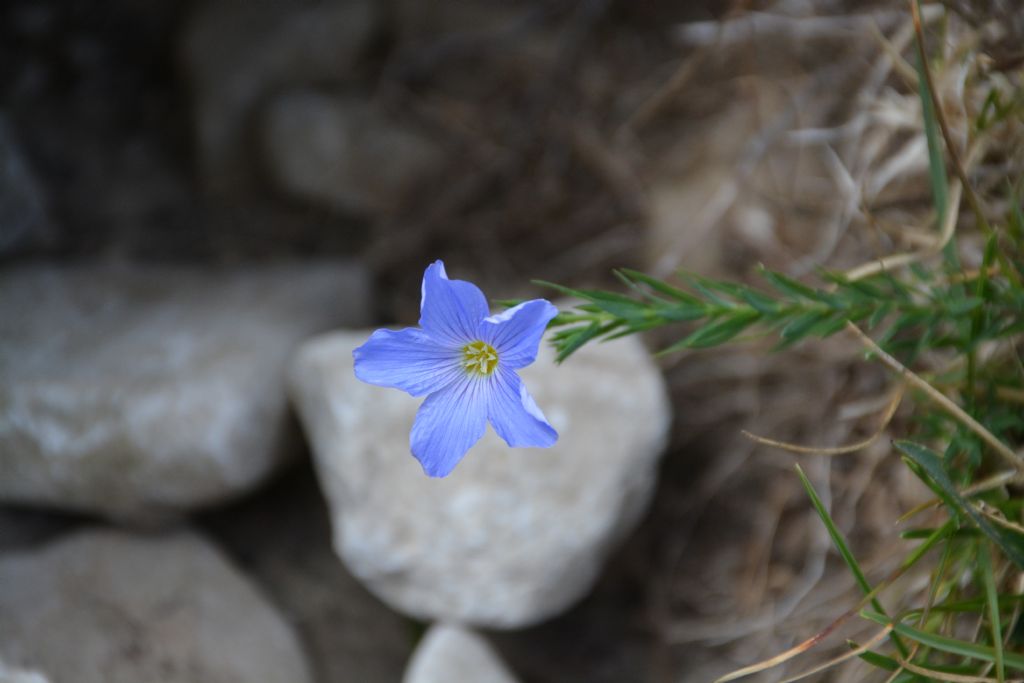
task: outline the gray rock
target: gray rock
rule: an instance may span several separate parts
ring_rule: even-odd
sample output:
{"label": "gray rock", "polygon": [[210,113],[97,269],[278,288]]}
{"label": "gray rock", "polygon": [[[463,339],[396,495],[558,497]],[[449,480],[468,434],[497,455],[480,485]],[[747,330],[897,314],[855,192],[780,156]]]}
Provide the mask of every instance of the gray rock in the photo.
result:
{"label": "gray rock", "polygon": [[293,346],[308,335],[341,324],[364,323],[369,309],[367,271],[351,264],[323,262],[315,264],[250,267],[220,272],[183,269],[100,266],[64,268],[40,266],[0,272],[0,500],[102,513],[129,521],[144,522],[231,497],[258,484],[292,451],[284,385],[284,364]]}
{"label": "gray rock", "polygon": [[23,250],[45,246],[53,242],[55,232],[48,214],[47,205],[42,188],[30,168],[28,162],[16,141],[13,129],[4,116],[0,115],[0,256]]}
{"label": "gray rock", "polygon": [[22,669],[18,669],[7,666],[4,662],[0,661],[0,683],[50,683],[47,677],[37,671],[31,671]]}
{"label": "gray rock", "polygon": [[352,350],[368,338],[369,332],[328,334],[305,343],[290,367],[289,387],[312,445],[321,482],[332,509],[336,552],[369,589],[395,608],[418,618],[502,628],[523,627],[561,612],[589,590],[611,548],[637,521],[651,497],[658,460],[667,437],[670,415],[663,379],[639,340],[632,338],[585,348],[562,367],[554,367],[552,351],[544,343],[537,362],[521,373],[531,392],[562,438],[552,449],[509,449],[491,430],[447,479],[428,479],[409,452],[408,435],[419,402],[399,391],[366,385],[353,376]]}
{"label": "gray rock", "polygon": [[0,557],[0,657],[14,667],[39,670],[54,681],[84,683],[307,683],[312,680],[292,629],[218,551],[194,534],[179,533],[153,538],[103,531],[90,531],[74,535],[37,551]]}
{"label": "gray rock", "polygon": [[516,679],[485,640],[478,634],[457,626],[439,624],[431,627],[416,650],[403,679],[403,683],[451,683],[455,682],[490,683],[516,683]]}
{"label": "gray rock", "polygon": [[369,592],[340,564],[331,546],[331,532],[328,511],[311,466],[304,465],[291,470],[272,485],[234,505],[219,508],[204,517],[205,526],[221,546],[239,560],[247,574],[253,578],[295,626],[318,683],[398,683],[415,642],[415,629],[408,619],[394,612]]}
{"label": "gray rock", "polygon": [[305,91],[284,95],[273,102],[268,109],[262,131],[262,140],[268,173],[280,189],[296,197],[336,210],[359,213],[381,213],[398,205],[416,181],[435,169],[440,161],[440,150],[422,134],[389,118],[370,104],[356,98]]}
{"label": "gray rock", "polygon": [[372,38],[375,22],[374,3],[364,0],[329,0],[322,2],[307,0],[261,0],[257,2],[219,0],[199,4],[199,10],[189,19],[179,51],[185,75],[193,91],[195,124],[200,168],[206,186],[215,191],[230,191],[248,187],[252,182],[251,168],[255,160],[246,153],[256,132],[250,127],[258,101],[279,89],[293,85],[351,80],[354,66]]}

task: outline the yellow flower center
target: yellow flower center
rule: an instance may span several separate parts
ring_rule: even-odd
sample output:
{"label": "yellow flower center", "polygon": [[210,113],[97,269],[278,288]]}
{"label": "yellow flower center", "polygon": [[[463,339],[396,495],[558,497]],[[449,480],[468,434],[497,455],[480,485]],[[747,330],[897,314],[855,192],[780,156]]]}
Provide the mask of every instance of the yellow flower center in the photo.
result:
{"label": "yellow flower center", "polygon": [[483,376],[488,376],[494,372],[498,363],[498,355],[493,346],[482,341],[473,341],[462,348],[463,356],[462,365],[468,373]]}

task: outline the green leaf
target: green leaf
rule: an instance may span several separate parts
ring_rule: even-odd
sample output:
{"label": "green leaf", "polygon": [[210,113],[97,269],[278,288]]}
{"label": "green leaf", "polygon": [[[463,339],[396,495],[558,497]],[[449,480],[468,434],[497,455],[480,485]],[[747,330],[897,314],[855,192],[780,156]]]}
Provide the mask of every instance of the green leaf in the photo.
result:
{"label": "green leaf", "polygon": [[894,309],[894,305],[890,302],[886,302],[877,308],[871,315],[868,321],[867,325],[869,329],[875,329]]}
{"label": "green leaf", "polygon": [[708,311],[701,303],[693,306],[686,304],[681,304],[677,306],[656,309],[655,313],[663,319],[666,323],[691,321],[707,317]]}
{"label": "green leaf", "polygon": [[681,347],[698,348],[715,346],[723,343],[733,338],[761,317],[756,311],[741,311],[710,323],[700,328],[680,342]]}
{"label": "green leaf", "polygon": [[946,309],[949,315],[958,316],[971,312],[981,307],[985,303],[982,299],[975,297],[960,297],[950,302],[946,305]]}
{"label": "green leaf", "polygon": [[1004,655],[1003,651],[1001,627],[1001,618],[995,580],[993,574],[990,550],[986,545],[978,546],[978,567],[985,589],[988,612],[989,624],[992,634],[992,642],[994,647],[995,663],[997,680],[1002,683],[1005,679]]}
{"label": "green leaf", "polygon": [[819,274],[826,281],[836,285],[838,289],[855,292],[864,298],[870,300],[884,299],[887,295],[872,283],[872,278],[868,278],[859,280],[850,280],[844,273],[822,270]]}
{"label": "green leaf", "polygon": [[824,338],[828,337],[840,331],[845,329],[850,319],[841,312],[831,314],[831,316],[822,320],[808,332],[809,335]]}
{"label": "green leaf", "polygon": [[828,300],[827,294],[818,290],[816,290],[782,274],[764,268],[761,273],[773,286],[781,292],[795,298],[823,302]]}
{"label": "green leaf", "polygon": [[577,307],[583,310],[589,310],[593,307],[617,317],[629,319],[642,319],[650,316],[650,311],[647,303],[621,294],[596,290],[577,290],[555,285],[551,285],[562,293],[588,300],[591,304]]}
{"label": "green leaf", "polygon": [[1000,110],[1000,91],[993,87],[989,91],[984,101],[980,111],[975,121],[975,126],[979,132],[984,131],[990,124],[992,120],[988,117],[992,114],[997,114]]}
{"label": "green leaf", "polygon": [[[900,622],[894,622],[885,615],[864,610],[861,614],[866,618],[880,624],[886,625],[892,623],[894,632],[909,639],[940,651],[993,663],[995,663],[995,651],[991,647],[963,641],[923,631],[906,625]],[[1007,652],[1004,655],[1004,663],[1006,667],[1024,671],[1024,655]]]}
{"label": "green leaf", "polygon": [[1020,568],[1024,569],[1024,538],[1007,529],[994,526],[965,499],[959,493],[943,467],[941,457],[930,449],[920,444],[908,441],[897,441],[893,444],[915,467],[913,468],[922,478],[939,496],[951,510],[972,520],[983,533],[998,546],[1009,559]]}
{"label": "green leaf", "polygon": [[[861,659],[876,667],[889,671],[896,671],[899,667],[899,663],[894,659],[868,650],[858,655]],[[855,649],[861,645],[852,641],[847,641],[848,646],[852,649]]]}
{"label": "green leaf", "polygon": [[701,304],[698,298],[691,294],[654,277],[645,274],[641,272],[625,268],[618,270],[627,277],[637,282],[643,283],[652,289],[669,297],[678,301],[696,306]]}
{"label": "green leaf", "polygon": [[575,328],[575,332],[557,345],[558,353],[556,357],[556,363],[561,363],[582,346],[589,341],[618,327],[620,323],[616,322],[608,323],[604,325],[595,322],[585,327]]}
{"label": "green leaf", "polygon": [[[901,538],[907,540],[919,540],[928,538],[933,535],[935,529],[912,529],[900,533]],[[983,536],[979,530],[969,527],[965,527],[957,530],[951,534],[951,537],[961,539],[971,539]]]}
{"label": "green leaf", "polygon": [[687,274],[686,276],[692,287],[707,301],[722,309],[732,309],[736,307],[736,303],[720,296],[713,287],[708,286],[714,282],[691,274]]}
{"label": "green leaf", "polygon": [[[612,272],[615,277],[645,302],[647,306],[655,308],[673,308],[679,304],[678,299],[667,299],[659,295],[658,291],[648,287],[643,287],[639,282],[632,279],[621,269],[613,269]],[[691,297],[692,301],[688,302],[692,305],[699,305],[699,301],[695,297]]]}
{"label": "green leaf", "polygon": [[806,336],[818,325],[824,321],[828,321],[832,317],[833,311],[829,310],[812,310],[795,317],[788,323],[784,326],[780,332],[781,339],[785,342],[790,342],[798,340]]}
{"label": "green leaf", "polygon": [[742,293],[741,298],[753,308],[763,315],[771,316],[779,313],[780,307],[778,302],[765,295],[753,290],[747,289]]}
{"label": "green leaf", "polygon": [[719,292],[734,298],[739,299],[747,288],[740,284],[727,281],[708,278],[692,273],[687,273],[688,278],[706,290]]}
{"label": "green leaf", "polygon": [[957,529],[954,519],[948,519],[942,526],[935,530],[902,561],[901,565],[905,570],[915,564],[940,541],[945,539],[956,533]]}
{"label": "green leaf", "polygon": [[[812,504],[825,526],[840,555],[852,573],[857,583],[865,594],[870,594],[873,589],[867,580],[841,532],[835,524],[826,508],[818,496],[813,486],[799,465],[797,465],[796,470],[802,484],[811,500]],[[893,642],[903,657],[907,657],[909,652],[898,637],[893,636]],[[879,613],[886,614],[884,610],[876,598],[872,598],[871,604]]]}
{"label": "green leaf", "polygon": [[[976,598],[974,599],[939,603],[931,606],[930,611],[934,613],[956,613],[979,614],[987,607],[987,599]],[[1024,603],[1024,594],[998,596],[997,601],[1000,609],[1014,609],[1020,604]],[[909,610],[904,617],[920,614],[921,610]]]}

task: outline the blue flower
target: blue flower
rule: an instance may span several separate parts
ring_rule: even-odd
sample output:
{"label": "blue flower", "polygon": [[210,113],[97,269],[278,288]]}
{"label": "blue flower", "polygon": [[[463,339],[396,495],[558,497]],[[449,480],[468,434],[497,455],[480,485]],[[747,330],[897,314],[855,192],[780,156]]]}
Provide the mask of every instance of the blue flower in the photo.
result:
{"label": "blue flower", "polygon": [[490,315],[487,301],[480,289],[468,282],[448,279],[441,260],[427,267],[422,284],[420,328],[375,331],[366,343],[354,350],[355,377],[370,384],[401,389],[413,396],[428,395],[419,409],[410,436],[412,453],[420,462],[427,475],[444,478],[484,434],[488,420],[498,435],[511,447],[550,447],[559,437],[539,409],[515,371],[534,362],[546,324],[559,312],[550,302],[540,299],[525,302],[494,316]]}

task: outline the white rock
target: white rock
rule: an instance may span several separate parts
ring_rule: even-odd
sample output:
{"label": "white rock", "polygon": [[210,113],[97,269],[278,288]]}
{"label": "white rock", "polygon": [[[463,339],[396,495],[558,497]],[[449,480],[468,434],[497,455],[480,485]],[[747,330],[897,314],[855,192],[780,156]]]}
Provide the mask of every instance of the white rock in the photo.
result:
{"label": "white rock", "polygon": [[84,683],[308,683],[311,679],[293,631],[257,592],[212,546],[193,534],[179,533],[153,538],[102,531],[90,531],[74,535],[35,552],[4,556],[0,561],[0,657],[12,666],[38,670],[55,681]]}
{"label": "white rock", "polygon": [[0,661],[0,683],[50,683],[48,678],[39,672],[13,668]]}
{"label": "white rock", "polygon": [[304,344],[290,368],[289,387],[311,441],[321,482],[332,508],[336,550],[355,576],[392,607],[418,618],[502,628],[523,627],[561,612],[589,590],[612,546],[634,526],[649,501],[655,481],[657,463],[667,437],[670,415],[663,379],[640,342],[634,338],[588,347],[557,368],[546,342],[536,363],[521,373],[534,398],[560,434],[560,442],[551,449],[509,449],[491,430],[447,479],[429,479],[409,452],[408,435],[419,402],[399,391],[363,384],[353,376],[352,350],[368,338],[368,332],[328,334]]}
{"label": "white rock", "polygon": [[258,484],[291,452],[283,370],[293,346],[308,335],[341,324],[364,323],[368,314],[368,277],[365,270],[347,263],[252,267],[221,272],[162,268],[81,267],[65,268],[36,266],[0,272],[0,500],[97,512],[142,522],[230,497]]}
{"label": "white rock", "polygon": [[292,85],[352,80],[352,70],[374,35],[375,3],[364,0],[328,0],[322,1],[268,0],[241,3],[235,0],[217,0],[196,5],[199,9],[187,22],[179,52],[192,91],[200,168],[206,186],[219,192],[249,187],[253,180],[251,171],[255,160],[248,155],[249,143],[256,132],[250,127],[258,103],[273,92]]}
{"label": "white rock", "polygon": [[439,624],[431,627],[418,646],[403,677],[403,683],[516,683],[516,679],[485,640],[478,634],[457,626]]}
{"label": "white rock", "polygon": [[359,99],[310,91],[299,91],[280,97],[270,105],[261,132],[268,173],[280,189],[296,197],[336,210],[359,213],[380,213],[398,205],[416,181],[435,169],[440,159],[440,150],[422,134],[389,118],[370,104]]}

